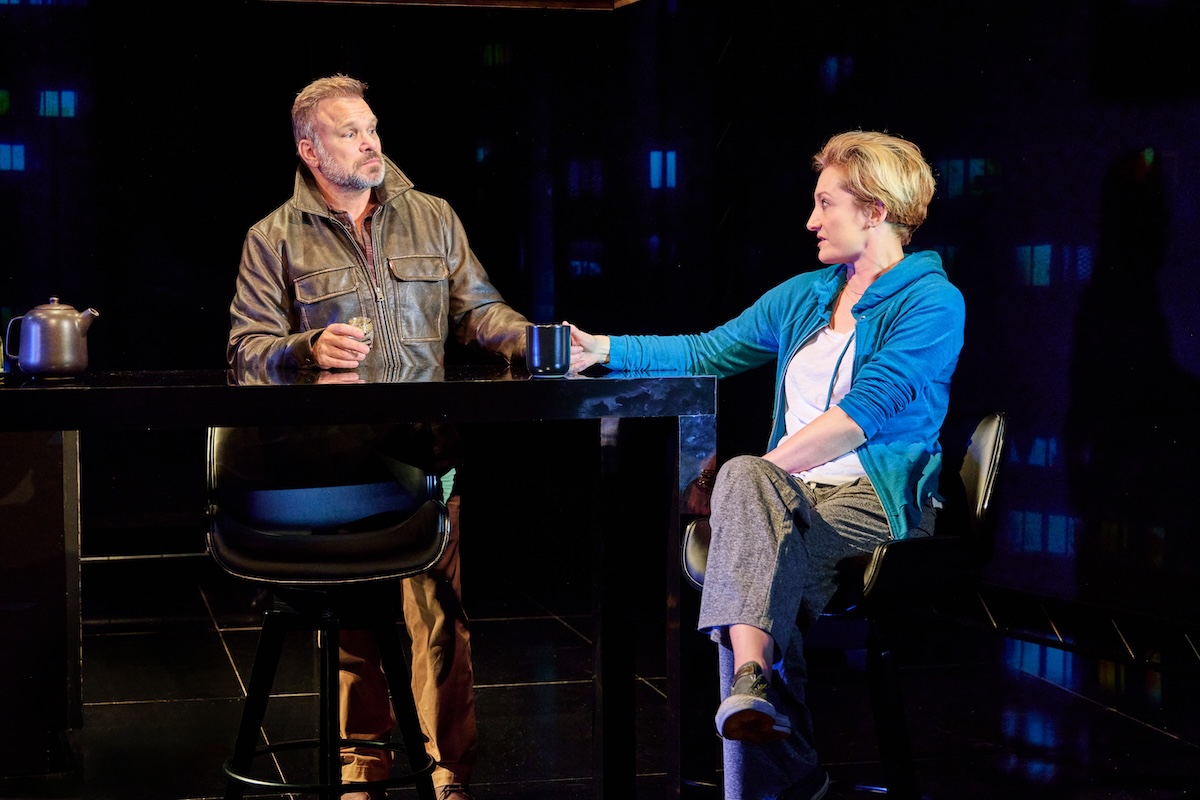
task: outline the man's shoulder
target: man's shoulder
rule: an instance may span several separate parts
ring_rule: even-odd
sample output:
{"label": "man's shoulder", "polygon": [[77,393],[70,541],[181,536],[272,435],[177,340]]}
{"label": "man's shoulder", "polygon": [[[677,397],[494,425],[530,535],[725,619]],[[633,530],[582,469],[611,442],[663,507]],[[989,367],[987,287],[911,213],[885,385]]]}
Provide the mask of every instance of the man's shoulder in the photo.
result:
{"label": "man's shoulder", "polygon": [[436,213],[441,213],[450,206],[444,198],[417,189],[409,185],[391,193],[384,202],[394,207],[403,208],[420,209]]}
{"label": "man's shoulder", "polygon": [[292,199],[290,198],[251,226],[249,232],[256,235],[269,237],[279,232],[286,230],[299,222],[303,215]]}

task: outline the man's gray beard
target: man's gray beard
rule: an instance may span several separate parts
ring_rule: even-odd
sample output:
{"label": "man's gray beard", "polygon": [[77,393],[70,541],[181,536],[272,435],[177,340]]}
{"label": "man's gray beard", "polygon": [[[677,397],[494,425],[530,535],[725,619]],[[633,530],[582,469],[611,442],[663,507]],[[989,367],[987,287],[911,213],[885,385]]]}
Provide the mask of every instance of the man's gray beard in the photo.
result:
{"label": "man's gray beard", "polygon": [[318,157],[318,168],[328,181],[339,187],[351,190],[359,190],[375,188],[382,184],[387,170],[382,165],[382,154],[378,154],[381,160],[379,178],[369,178],[358,173],[343,169],[336,164],[320,144],[318,139],[314,144],[316,153]]}

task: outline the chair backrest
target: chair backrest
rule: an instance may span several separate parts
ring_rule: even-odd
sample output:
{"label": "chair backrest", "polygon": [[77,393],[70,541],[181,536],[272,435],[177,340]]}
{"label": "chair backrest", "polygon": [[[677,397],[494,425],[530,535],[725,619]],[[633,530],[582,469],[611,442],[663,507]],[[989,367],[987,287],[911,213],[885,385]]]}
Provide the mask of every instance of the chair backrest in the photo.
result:
{"label": "chair backrest", "polygon": [[296,585],[351,583],[417,574],[433,566],[444,551],[448,538],[448,519],[437,476],[393,458],[392,426],[341,425],[317,426],[210,428],[208,440],[209,552],[229,573],[263,582]]}
{"label": "chair backrest", "polygon": [[994,521],[990,512],[998,472],[1003,459],[1007,425],[1006,413],[994,412],[984,418],[976,427],[968,443],[967,450],[959,473],[965,493],[971,533],[981,544],[990,548],[991,533]]}
{"label": "chair backrest", "polygon": [[681,535],[681,569],[688,583],[698,590],[702,590],[711,536],[711,530],[708,517],[699,517],[688,522]]}
{"label": "chair backrest", "polygon": [[322,529],[351,524],[381,513],[410,511],[439,493],[438,477],[391,457],[387,448],[388,426],[334,425],[314,426],[210,428],[208,441],[209,497],[248,524],[270,529]]}

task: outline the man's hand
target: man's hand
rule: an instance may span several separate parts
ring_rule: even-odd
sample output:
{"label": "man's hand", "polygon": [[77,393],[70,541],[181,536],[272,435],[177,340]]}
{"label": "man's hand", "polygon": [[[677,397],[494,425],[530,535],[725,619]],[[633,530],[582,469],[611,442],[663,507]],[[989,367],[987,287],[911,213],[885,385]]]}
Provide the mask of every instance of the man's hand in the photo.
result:
{"label": "man's hand", "polygon": [[353,383],[366,383],[358,373],[353,371],[334,371],[322,370],[316,372],[316,379],[315,384],[320,385],[344,384]]}
{"label": "man's hand", "polygon": [[610,342],[608,336],[587,334],[569,322],[563,322],[570,327],[572,344],[571,351],[571,371],[577,373],[595,364],[608,362]]}
{"label": "man's hand", "polygon": [[359,340],[366,333],[357,327],[344,323],[333,323],[324,329],[313,345],[313,353],[318,365],[323,369],[353,369],[359,365],[370,351],[370,344]]}

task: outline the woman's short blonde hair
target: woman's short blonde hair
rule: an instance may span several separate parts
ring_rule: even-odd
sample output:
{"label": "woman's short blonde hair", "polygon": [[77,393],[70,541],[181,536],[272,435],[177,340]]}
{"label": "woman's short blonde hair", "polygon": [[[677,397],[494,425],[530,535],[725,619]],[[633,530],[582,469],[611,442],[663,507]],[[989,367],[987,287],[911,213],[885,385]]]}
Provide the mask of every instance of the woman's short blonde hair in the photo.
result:
{"label": "woman's short blonde hair", "polygon": [[317,107],[322,100],[347,97],[363,99],[367,88],[366,83],[342,74],[316,79],[298,93],[293,104],[291,114],[294,140],[298,149],[301,139],[316,140],[315,124]]}
{"label": "woman's short blonde hair", "polygon": [[891,223],[899,236],[902,246],[911,242],[913,232],[924,222],[936,185],[931,169],[916,145],[904,139],[884,133],[867,131],[850,131],[833,136],[813,158],[813,167],[818,172],[830,166],[838,167],[845,175],[844,186],[867,210],[879,203],[887,210],[886,221]]}

